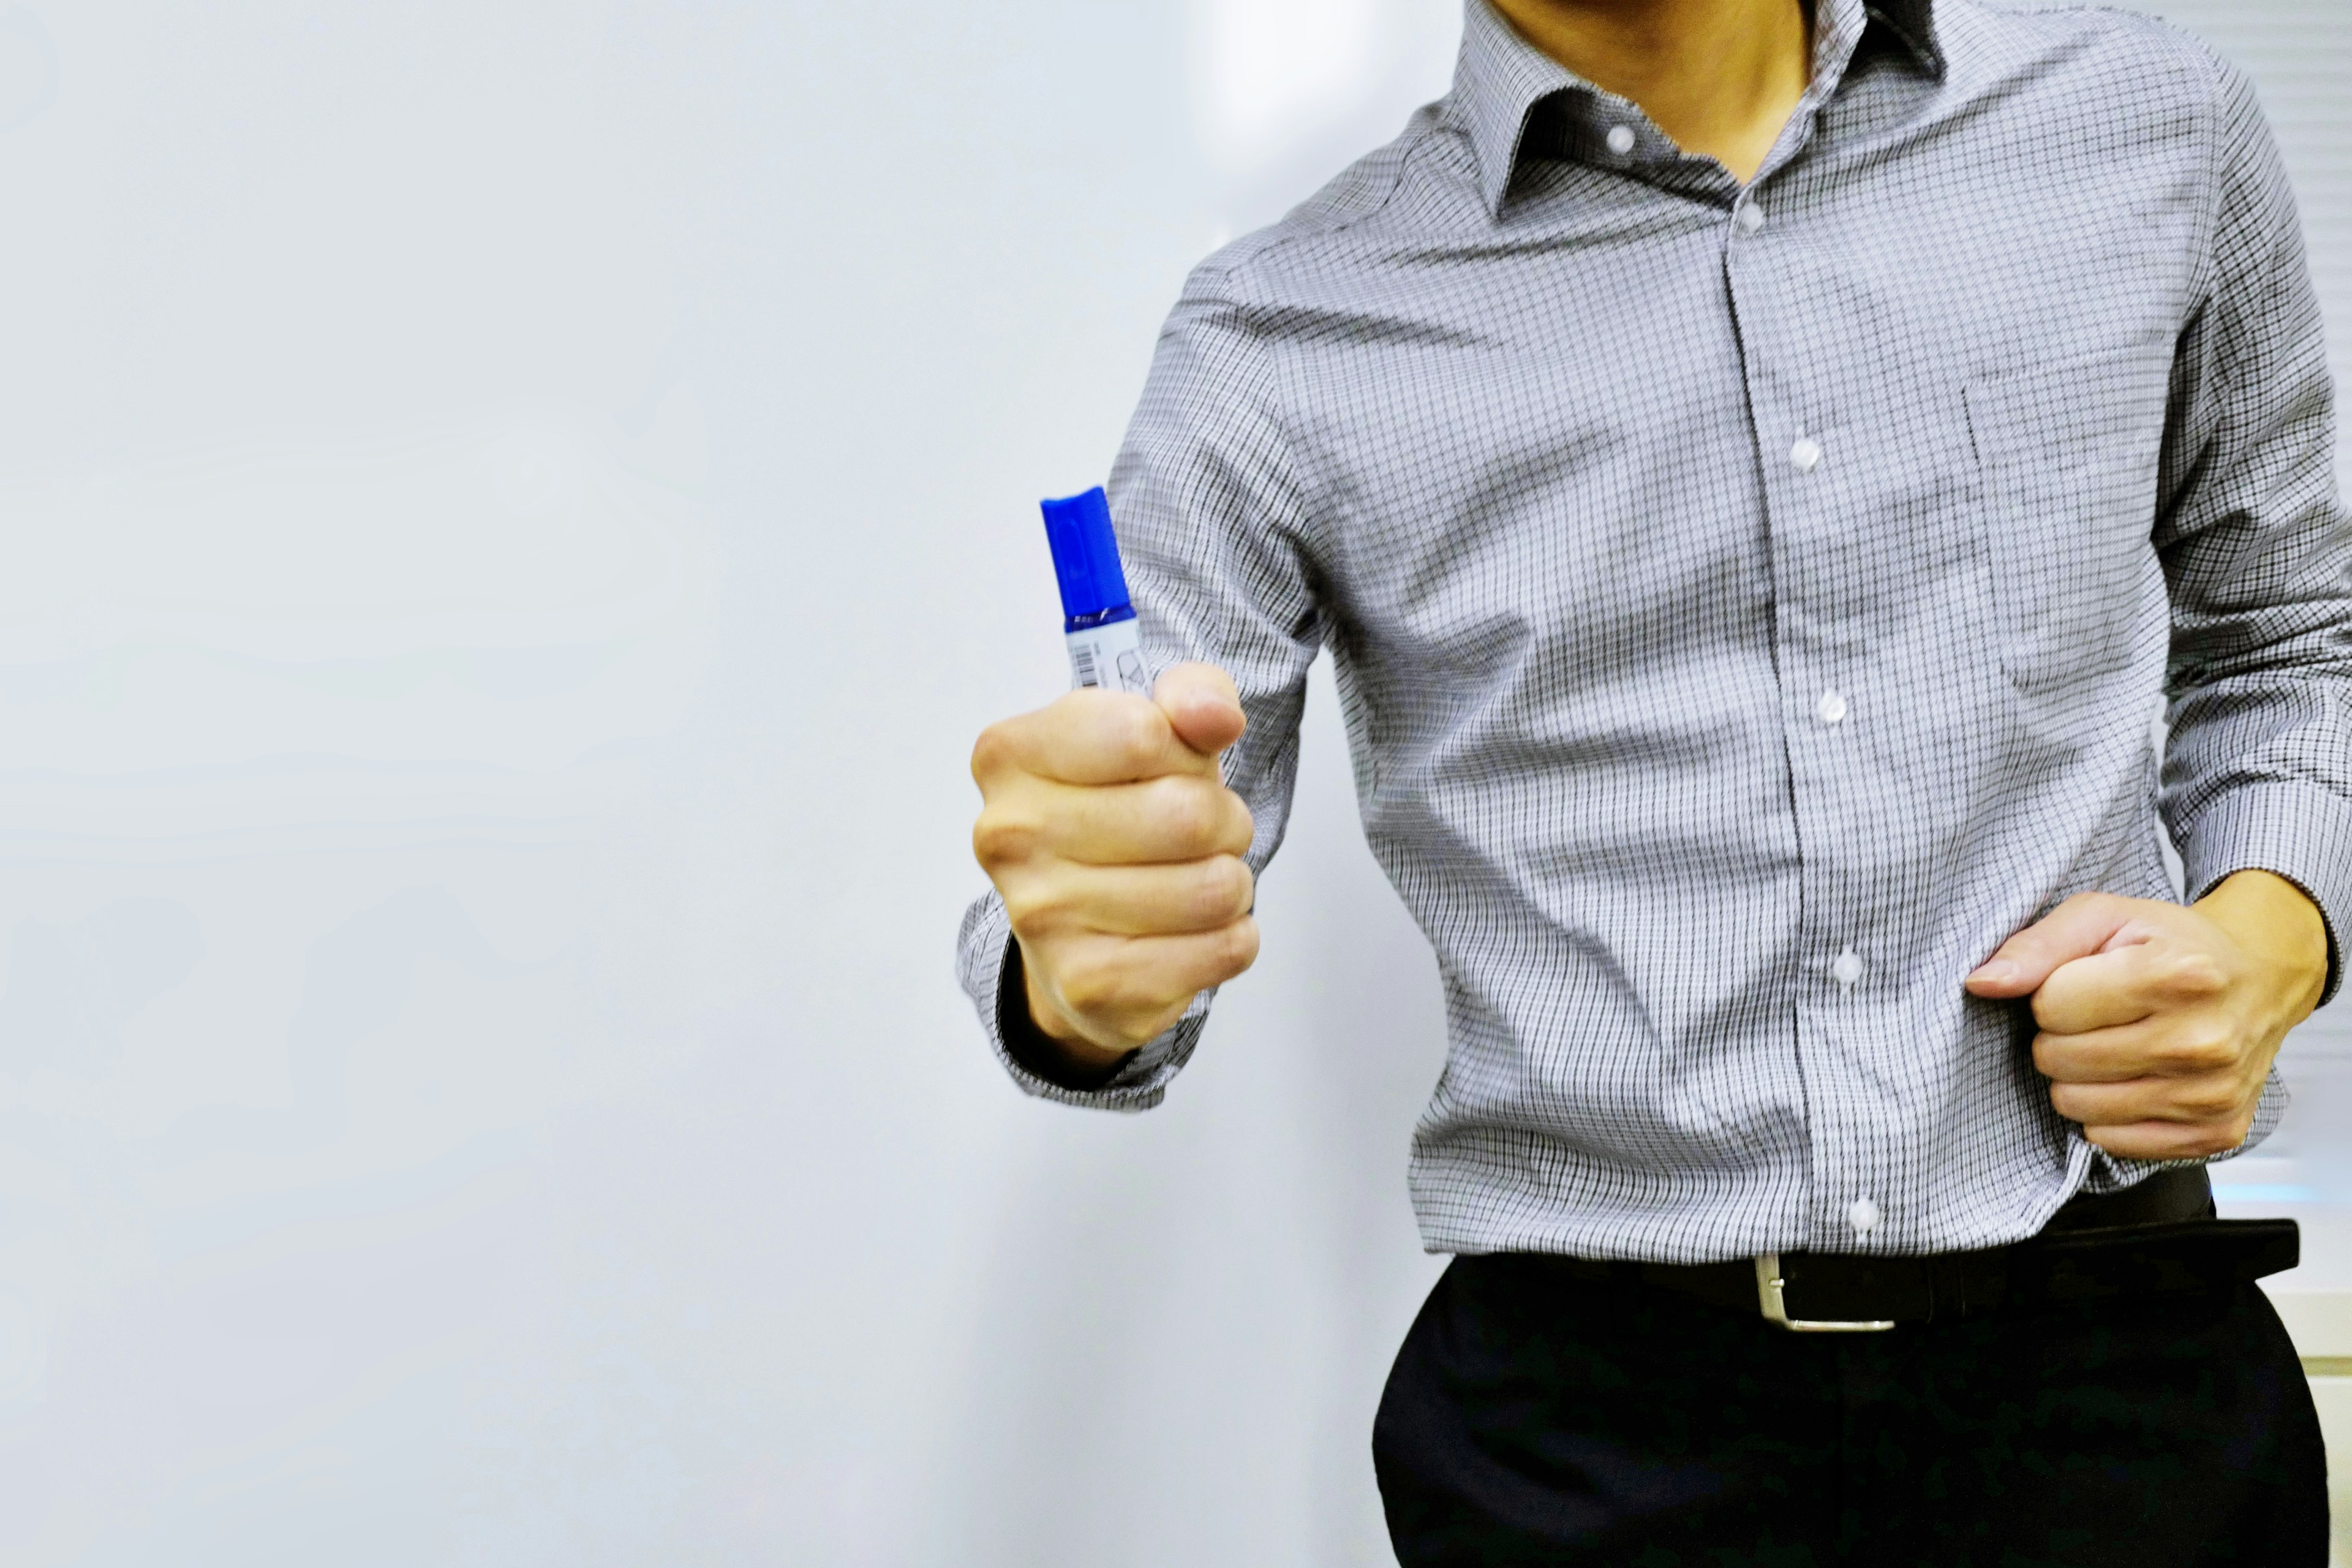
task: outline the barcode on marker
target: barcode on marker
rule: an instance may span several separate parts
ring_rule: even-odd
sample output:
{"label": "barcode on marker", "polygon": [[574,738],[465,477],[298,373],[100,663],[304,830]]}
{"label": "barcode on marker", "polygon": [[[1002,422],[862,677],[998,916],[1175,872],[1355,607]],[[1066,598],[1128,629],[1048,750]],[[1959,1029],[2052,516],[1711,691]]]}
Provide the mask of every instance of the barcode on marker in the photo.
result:
{"label": "barcode on marker", "polygon": [[1128,619],[1067,632],[1066,640],[1075,688],[1113,691],[1139,689],[1142,666],[1139,655],[1137,621],[1131,616]]}

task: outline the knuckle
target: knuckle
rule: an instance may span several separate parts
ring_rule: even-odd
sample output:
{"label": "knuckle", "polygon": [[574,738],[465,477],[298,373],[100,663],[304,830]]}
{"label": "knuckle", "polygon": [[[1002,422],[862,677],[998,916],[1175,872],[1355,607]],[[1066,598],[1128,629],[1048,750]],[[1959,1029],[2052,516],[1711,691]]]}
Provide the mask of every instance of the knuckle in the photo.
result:
{"label": "knuckle", "polygon": [[1012,746],[1003,724],[998,723],[984,728],[975,741],[971,760],[971,771],[976,782],[983,783],[1004,771],[1009,766]]}
{"label": "knuckle", "polygon": [[2231,1120],[2241,1109],[2240,1097],[2226,1085],[2200,1083],[2191,1086],[2176,1096],[2175,1104],[2200,1122],[2219,1122]]}
{"label": "knuckle", "polygon": [[1079,1016],[1092,1020],[1116,1009],[1123,988],[1123,977],[1115,967],[1097,961],[1079,959],[1065,966],[1056,977],[1062,1003]]}
{"label": "knuckle", "polygon": [[1203,862],[1193,892],[1194,905],[1192,911],[1199,923],[1221,925],[1233,921],[1245,908],[1247,870],[1240,861],[1230,857],[1219,857]]}
{"label": "knuckle", "polygon": [[1025,880],[1014,886],[1000,890],[1009,924],[1015,935],[1027,942],[1045,934],[1055,923],[1061,904],[1048,891],[1034,883]]}
{"label": "knuckle", "polygon": [[2219,962],[2212,954],[2201,952],[2185,952],[2173,954],[2167,961],[2158,974],[2159,984],[2171,994],[2186,998],[2205,998],[2218,994],[2226,988],[2227,979]]}
{"label": "knuckle", "polygon": [[1255,843],[1255,816],[1247,803],[1237,792],[1223,788],[1221,793],[1228,830],[1233,835],[1229,842],[1234,853],[1244,855]]}
{"label": "knuckle", "polygon": [[983,867],[995,868],[1022,862],[1035,854],[1043,835],[1039,825],[1024,816],[1001,807],[992,807],[982,814],[973,826],[973,852]]}
{"label": "knuckle", "polygon": [[1228,979],[1244,972],[1254,963],[1259,951],[1259,935],[1255,921],[1245,917],[1224,927],[1221,931],[1220,965]]}
{"label": "knuckle", "polygon": [[1138,772],[1150,764],[1160,751],[1160,732],[1163,723],[1154,707],[1139,700],[1108,704],[1097,721],[1097,739],[1104,758],[1124,771]]}
{"label": "knuckle", "polygon": [[2235,1066],[2239,1058],[2239,1042],[2233,1031],[2220,1023],[2200,1021],[2183,1029],[2169,1041],[2164,1054],[2169,1065],[2197,1072],[2213,1072]]}
{"label": "knuckle", "polygon": [[1214,799],[1197,786],[1198,781],[1172,774],[1158,784],[1156,811],[1166,832],[1181,853],[1204,850],[1215,838],[1220,813]]}
{"label": "knuckle", "polygon": [[1210,930],[1220,924],[1219,912],[1223,901],[1223,878],[1213,861],[1199,863],[1184,871],[1173,913],[1182,930]]}

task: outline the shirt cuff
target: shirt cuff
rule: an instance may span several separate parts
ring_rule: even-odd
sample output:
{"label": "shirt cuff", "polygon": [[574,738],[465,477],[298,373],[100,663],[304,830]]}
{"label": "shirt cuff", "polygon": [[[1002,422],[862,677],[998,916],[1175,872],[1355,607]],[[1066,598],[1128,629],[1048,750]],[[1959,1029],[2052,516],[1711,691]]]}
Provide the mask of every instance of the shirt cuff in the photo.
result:
{"label": "shirt cuff", "polygon": [[1017,1085],[1031,1096],[1082,1108],[1141,1112],[1163,1100],[1167,1085],[1186,1062],[1200,1036],[1214,991],[1202,993],[1171,1029],[1129,1056],[1109,1074],[1083,1079],[1053,1058],[1028,1016],[1017,942],[1013,942],[1001,900],[992,892],[974,903],[966,914],[959,945],[961,977],[995,1055]]}
{"label": "shirt cuff", "polygon": [[2326,922],[2330,966],[2320,1005],[2335,996],[2344,973],[2343,933],[2352,912],[2352,803],[2315,784],[2284,782],[2233,788],[2215,797],[2185,830],[2179,844],[2189,902],[2195,902],[2229,876],[2242,870],[2264,869],[2294,884],[2315,903]]}

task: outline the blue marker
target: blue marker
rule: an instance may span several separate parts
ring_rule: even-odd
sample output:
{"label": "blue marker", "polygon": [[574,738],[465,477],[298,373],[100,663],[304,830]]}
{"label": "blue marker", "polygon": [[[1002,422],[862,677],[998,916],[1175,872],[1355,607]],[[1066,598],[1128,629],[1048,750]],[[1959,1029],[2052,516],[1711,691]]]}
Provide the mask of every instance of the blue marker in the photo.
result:
{"label": "blue marker", "polygon": [[1105,490],[1097,488],[1073,498],[1044,500],[1042,508],[1066,616],[1066,634],[1075,688],[1096,687],[1149,695],[1150,684],[1140,653],[1138,623],[1130,604]]}

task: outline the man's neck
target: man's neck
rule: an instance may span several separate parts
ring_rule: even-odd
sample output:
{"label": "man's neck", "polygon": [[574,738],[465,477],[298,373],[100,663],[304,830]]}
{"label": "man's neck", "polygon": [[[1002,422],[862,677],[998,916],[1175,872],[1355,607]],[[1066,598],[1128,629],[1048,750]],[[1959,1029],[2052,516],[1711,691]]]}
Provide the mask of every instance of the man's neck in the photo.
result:
{"label": "man's neck", "polygon": [[1583,79],[1637,105],[1686,153],[1717,159],[1744,184],[1757,173],[1811,81],[1811,7],[1801,0],[1492,0],[1496,8],[1530,44]]}

